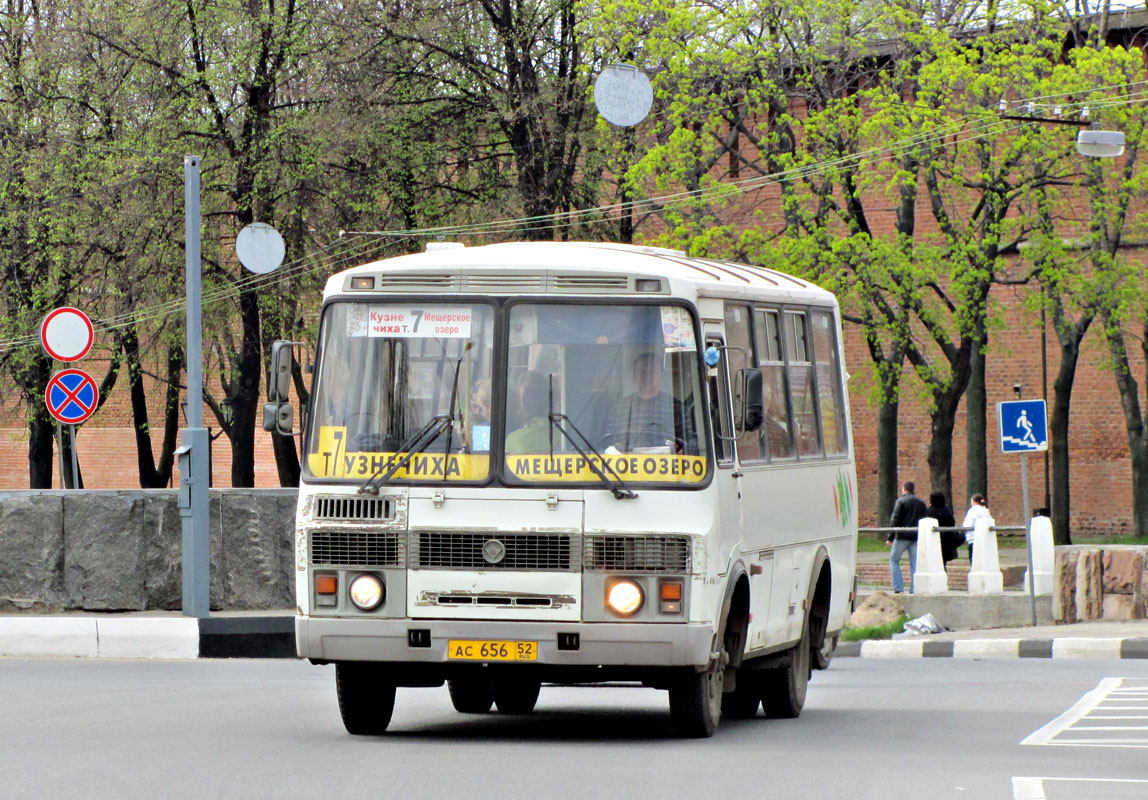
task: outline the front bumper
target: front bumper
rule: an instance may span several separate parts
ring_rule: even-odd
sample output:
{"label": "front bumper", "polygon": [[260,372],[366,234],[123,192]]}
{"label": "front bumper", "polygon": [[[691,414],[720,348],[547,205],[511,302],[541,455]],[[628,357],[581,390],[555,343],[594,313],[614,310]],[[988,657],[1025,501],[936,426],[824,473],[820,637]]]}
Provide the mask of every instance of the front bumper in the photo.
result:
{"label": "front bumper", "polygon": [[[447,659],[447,642],[451,639],[532,641],[538,642],[538,660],[529,664],[518,662],[506,666],[605,667],[703,667],[709,662],[713,632],[712,626],[704,623],[608,623],[496,621],[476,620],[408,620],[325,618],[297,616],[295,622],[298,656],[318,661],[367,661],[406,664],[462,664]],[[408,632],[413,629],[430,632],[430,647],[410,647]],[[578,650],[558,650],[558,638],[560,634],[578,634]]]}

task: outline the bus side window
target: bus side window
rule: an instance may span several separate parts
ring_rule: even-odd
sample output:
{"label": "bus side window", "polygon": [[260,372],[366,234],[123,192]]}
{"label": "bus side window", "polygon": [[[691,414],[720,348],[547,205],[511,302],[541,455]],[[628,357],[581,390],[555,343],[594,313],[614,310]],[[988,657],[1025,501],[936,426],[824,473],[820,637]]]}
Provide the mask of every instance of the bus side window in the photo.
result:
{"label": "bus side window", "polygon": [[[728,370],[731,380],[736,377],[740,369],[747,368],[755,365],[754,351],[751,333],[751,311],[748,305],[726,302],[724,314],[726,334]],[[739,461],[743,463],[761,461],[763,456],[759,430],[745,432],[738,436],[736,444]]]}
{"label": "bus side window", "polygon": [[[714,436],[714,454],[719,465],[728,465],[732,463],[733,456],[732,427],[728,407],[728,381],[725,376],[724,354],[722,361],[713,367],[707,367],[707,389],[711,419],[711,426]],[[707,338],[707,347],[717,347],[723,354],[729,351],[720,350],[724,345],[723,340],[716,338]]]}
{"label": "bus side window", "polygon": [[835,333],[836,329],[832,313],[815,310],[812,314],[814,357],[821,423],[824,435],[825,450],[828,455],[842,455],[848,453],[847,428],[845,421],[844,402],[839,355]]}
{"label": "bus side window", "polygon": [[786,321],[785,338],[792,417],[794,424],[799,457],[820,455],[822,451],[817,415],[816,398],[808,332],[808,319],[805,312],[786,311],[784,315]]}
{"label": "bus side window", "polygon": [[773,309],[757,309],[755,325],[758,365],[763,374],[764,396],[765,405],[762,432],[770,460],[791,459],[795,453],[792,431],[793,427],[789,412],[785,361],[781,341],[780,311]]}

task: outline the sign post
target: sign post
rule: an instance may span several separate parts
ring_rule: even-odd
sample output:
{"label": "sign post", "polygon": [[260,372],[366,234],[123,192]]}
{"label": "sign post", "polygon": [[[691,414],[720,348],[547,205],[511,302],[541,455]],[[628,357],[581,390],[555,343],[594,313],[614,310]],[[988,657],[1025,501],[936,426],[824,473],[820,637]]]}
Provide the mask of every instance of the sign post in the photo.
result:
{"label": "sign post", "polygon": [[[76,426],[90,417],[98,406],[98,387],[90,375],[79,369],[67,369],[52,376],[46,389],[45,398],[48,411],[58,423],[69,425],[72,488],[78,488],[78,457],[76,451]],[[87,355],[94,343],[94,329],[90,319],[84,312],[72,307],[59,307],[46,315],[40,326],[39,336],[42,348],[51,358],[64,363],[78,361]],[[58,426],[57,445],[60,453],[61,485],[65,485],[64,476],[63,445]]]}
{"label": "sign post", "polygon": [[186,617],[209,617],[209,477],[210,441],[208,431],[203,427],[202,404],[202,320],[200,198],[200,157],[186,156],[184,162],[185,204],[185,252],[187,327],[187,390],[186,427],[182,432],[182,446],[176,451],[180,472],[179,508],[182,519],[182,612]]}
{"label": "sign post", "polygon": [[1030,594],[1033,626],[1037,625],[1037,616],[1035,594],[1035,576],[1031,538],[1031,510],[1029,504],[1027,469],[1027,453],[1032,452],[1042,452],[1048,450],[1047,414],[1044,400],[1003,401],[997,404],[998,431],[1002,453],[1020,453],[1022,500],[1024,507],[1025,533],[1028,561]]}

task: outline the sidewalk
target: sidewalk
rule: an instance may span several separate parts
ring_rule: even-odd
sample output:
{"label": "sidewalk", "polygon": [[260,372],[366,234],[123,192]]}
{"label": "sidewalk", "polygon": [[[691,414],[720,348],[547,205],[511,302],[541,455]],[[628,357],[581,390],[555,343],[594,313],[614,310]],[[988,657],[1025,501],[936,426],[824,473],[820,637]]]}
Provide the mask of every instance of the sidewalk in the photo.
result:
{"label": "sidewalk", "polygon": [[205,619],[186,617],[178,612],[123,612],[117,613],[69,612],[53,615],[34,615],[16,614],[0,616],[0,657],[66,657],[183,659],[208,658],[294,658],[296,654],[293,610],[247,612],[217,612]]}

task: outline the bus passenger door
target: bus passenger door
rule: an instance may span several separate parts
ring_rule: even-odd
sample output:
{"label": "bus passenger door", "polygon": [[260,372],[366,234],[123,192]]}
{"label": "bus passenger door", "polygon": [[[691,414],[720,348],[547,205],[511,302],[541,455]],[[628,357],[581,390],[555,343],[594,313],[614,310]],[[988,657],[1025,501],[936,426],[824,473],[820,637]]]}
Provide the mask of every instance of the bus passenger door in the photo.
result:
{"label": "bus passenger door", "polygon": [[[776,614],[776,603],[771,604],[775,574],[775,543],[768,529],[770,494],[768,483],[770,472],[765,468],[765,455],[759,430],[739,431],[734,424],[735,472],[742,476],[737,479],[740,495],[741,549],[750,581],[750,620],[746,646],[751,649],[769,645],[768,625],[771,608]],[[753,314],[751,305],[726,300],[724,310],[726,357],[722,360],[727,366],[731,386],[740,369],[758,367],[759,361],[753,327]]]}
{"label": "bus passenger door", "polygon": [[723,355],[717,365],[706,369],[707,384],[716,467],[714,480],[718,489],[719,513],[719,534],[716,549],[710,548],[711,562],[725,574],[731,551],[740,540],[742,527],[741,512],[741,491],[738,471],[735,467],[734,446],[732,435],[732,418],[726,353],[720,329],[709,330],[707,325],[706,346],[718,348]]}

